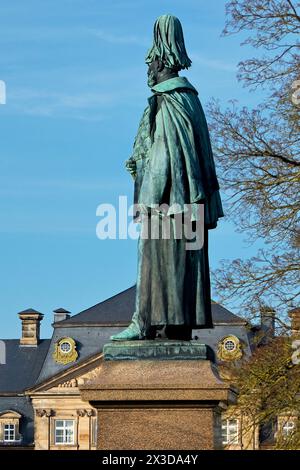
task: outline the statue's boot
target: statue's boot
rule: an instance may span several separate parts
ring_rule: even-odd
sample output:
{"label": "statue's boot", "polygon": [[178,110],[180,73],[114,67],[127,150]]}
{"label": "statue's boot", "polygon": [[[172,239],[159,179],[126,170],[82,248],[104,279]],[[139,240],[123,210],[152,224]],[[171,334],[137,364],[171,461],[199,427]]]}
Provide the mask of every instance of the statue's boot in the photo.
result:
{"label": "statue's boot", "polygon": [[145,335],[143,334],[139,325],[138,318],[137,314],[135,313],[130,324],[126,329],[115,335],[113,335],[109,338],[113,341],[125,341],[140,340],[145,338]]}

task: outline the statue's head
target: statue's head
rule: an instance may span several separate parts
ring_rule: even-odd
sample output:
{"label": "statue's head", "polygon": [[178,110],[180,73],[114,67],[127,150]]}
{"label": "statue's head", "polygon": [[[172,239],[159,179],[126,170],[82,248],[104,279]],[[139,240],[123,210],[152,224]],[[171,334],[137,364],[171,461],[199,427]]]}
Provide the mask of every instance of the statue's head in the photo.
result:
{"label": "statue's head", "polygon": [[181,23],[177,17],[170,15],[161,15],[156,21],[154,27],[154,33],[153,44],[146,57],[146,62],[149,66],[148,76],[149,78],[148,82],[150,86],[156,83],[155,82],[157,73],[159,73],[164,69],[168,69],[170,74],[177,74],[179,70],[190,68],[191,62],[186,51]]}

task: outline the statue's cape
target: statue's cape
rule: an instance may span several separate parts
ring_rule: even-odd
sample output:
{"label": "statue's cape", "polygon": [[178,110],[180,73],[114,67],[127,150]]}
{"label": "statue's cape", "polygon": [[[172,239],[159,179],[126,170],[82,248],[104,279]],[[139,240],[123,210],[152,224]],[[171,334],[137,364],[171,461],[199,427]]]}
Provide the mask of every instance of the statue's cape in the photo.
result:
{"label": "statue's cape", "polygon": [[[219,193],[219,189],[206,119],[196,89],[183,77],[176,77],[155,85],[152,89],[154,93],[148,100],[149,104],[143,115],[135,142],[132,158],[137,162],[137,175],[135,183],[135,202],[143,207],[150,208],[167,202],[171,207],[169,214],[184,211],[185,205],[190,204],[193,209],[193,217],[197,219],[196,207],[200,202],[204,203],[205,213],[205,223],[208,228],[214,228],[217,224],[218,218],[223,216],[222,206]],[[156,99],[160,95],[160,107],[156,113]],[[155,131],[151,140],[151,130],[155,125]]]}

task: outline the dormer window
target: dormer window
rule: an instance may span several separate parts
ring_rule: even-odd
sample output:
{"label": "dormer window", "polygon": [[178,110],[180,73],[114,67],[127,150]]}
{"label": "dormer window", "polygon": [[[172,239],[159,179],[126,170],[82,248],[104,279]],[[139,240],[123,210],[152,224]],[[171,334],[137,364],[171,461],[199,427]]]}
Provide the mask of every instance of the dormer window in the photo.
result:
{"label": "dormer window", "polygon": [[4,437],[3,441],[6,442],[15,442],[16,440],[16,425],[14,424],[4,424]]}
{"label": "dormer window", "polygon": [[21,414],[20,414],[15,411],[11,410],[6,410],[8,411],[0,412],[0,443],[6,445],[17,444],[21,442],[21,436],[19,432],[19,423],[21,418]]}

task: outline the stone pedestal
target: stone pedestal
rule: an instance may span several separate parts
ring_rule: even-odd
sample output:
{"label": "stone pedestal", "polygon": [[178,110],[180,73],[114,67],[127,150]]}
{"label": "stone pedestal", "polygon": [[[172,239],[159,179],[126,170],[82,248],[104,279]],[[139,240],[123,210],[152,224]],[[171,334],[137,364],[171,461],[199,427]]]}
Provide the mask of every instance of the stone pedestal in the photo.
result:
{"label": "stone pedestal", "polygon": [[116,343],[106,345],[104,352],[104,360],[97,376],[90,382],[81,387],[82,398],[98,409],[98,449],[123,450],[121,449],[147,450],[221,449],[221,430],[220,413],[227,405],[235,400],[235,391],[228,385],[221,381],[212,362],[206,359],[207,355],[206,346],[195,342],[186,342],[142,341],[144,342]]}

